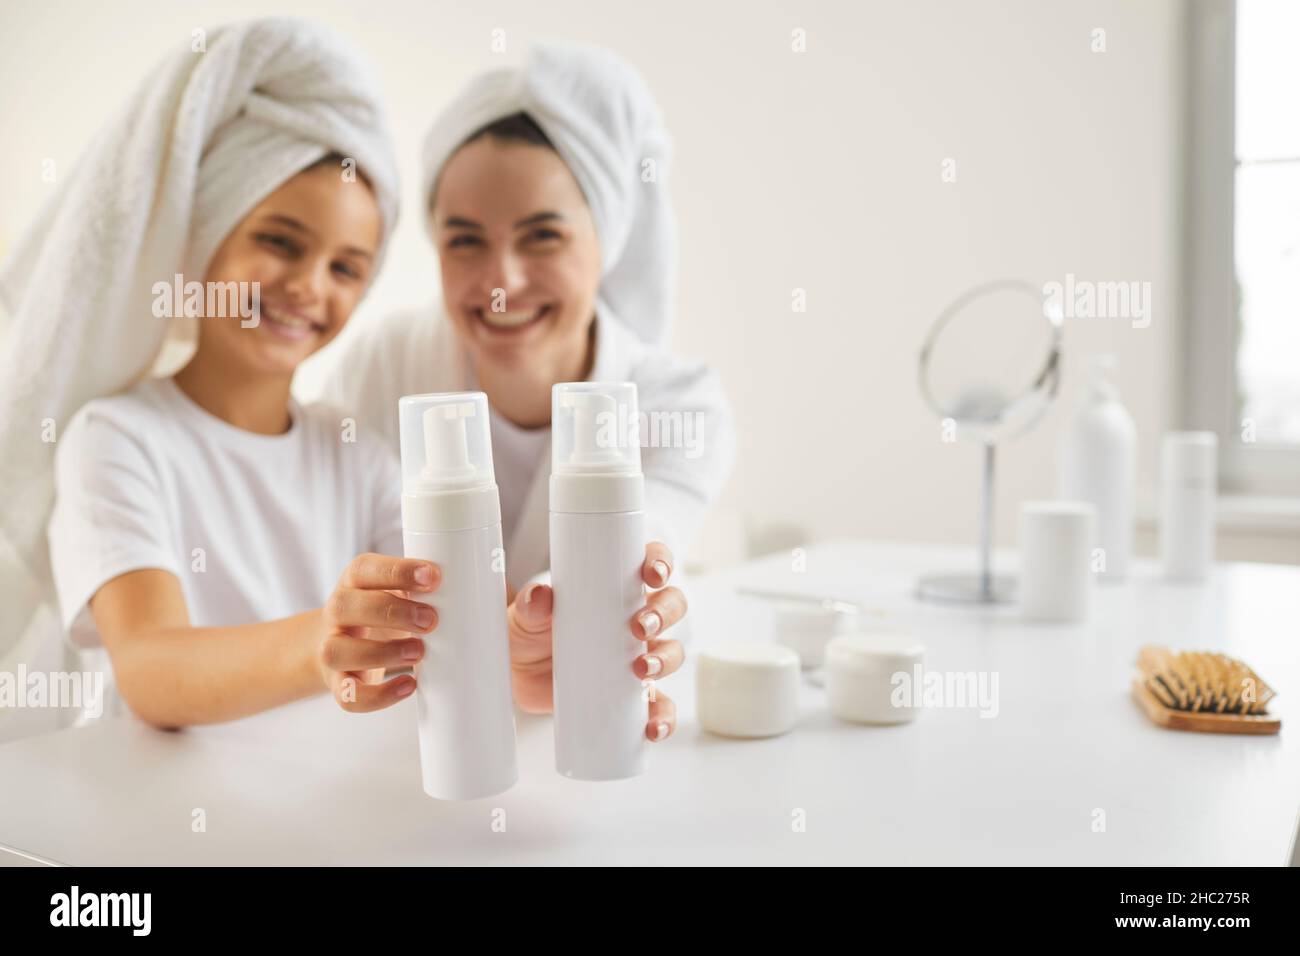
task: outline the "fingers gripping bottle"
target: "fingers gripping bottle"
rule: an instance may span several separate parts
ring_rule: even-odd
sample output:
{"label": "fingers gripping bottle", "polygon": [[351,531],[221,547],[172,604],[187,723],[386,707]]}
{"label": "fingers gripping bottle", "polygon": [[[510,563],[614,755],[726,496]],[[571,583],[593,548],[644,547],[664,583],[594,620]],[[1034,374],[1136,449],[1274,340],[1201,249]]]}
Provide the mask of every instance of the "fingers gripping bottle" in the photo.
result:
{"label": "fingers gripping bottle", "polygon": [[416,694],[423,786],[431,797],[448,800],[474,799],[505,791],[517,781],[515,730],[511,691],[500,505],[492,463],[487,398],[481,391],[407,396],[398,401],[403,480],[402,513],[405,556],[434,561],[442,571],[439,587],[430,595],[412,595],[436,608],[437,628],[425,637],[425,654],[416,667]]}
{"label": "fingers gripping bottle", "polygon": [[615,780],[643,773],[647,704],[642,685],[631,667],[643,646],[629,629],[633,616],[645,602],[641,574],[645,551],[644,484],[640,462],[636,389],[633,383],[564,383],[553,386],[552,423],[553,468],[550,483],[550,555],[554,591],[553,630],[554,732],[557,770],[565,776],[585,780]]}

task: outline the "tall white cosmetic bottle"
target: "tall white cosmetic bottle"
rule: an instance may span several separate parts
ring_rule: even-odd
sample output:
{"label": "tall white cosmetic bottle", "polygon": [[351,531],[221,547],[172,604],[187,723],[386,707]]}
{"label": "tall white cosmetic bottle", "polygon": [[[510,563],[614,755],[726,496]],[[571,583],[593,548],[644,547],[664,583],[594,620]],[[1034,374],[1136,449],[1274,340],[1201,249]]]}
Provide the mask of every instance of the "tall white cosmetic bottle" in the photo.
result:
{"label": "tall white cosmetic bottle", "polygon": [[1103,582],[1122,581],[1128,574],[1133,546],[1137,432],[1134,421],[1119,399],[1118,391],[1111,379],[1115,365],[1114,356],[1097,354],[1088,361],[1088,381],[1060,446],[1059,494],[1063,499],[1087,502],[1096,507],[1096,546],[1101,548],[1104,563],[1096,575]]}
{"label": "tall white cosmetic bottle", "polygon": [[557,772],[583,780],[613,780],[636,776],[644,771],[645,728],[648,717],[647,697],[632,665],[645,646],[630,631],[633,615],[643,606],[645,593],[641,575],[645,552],[644,482],[640,462],[636,386],[632,383],[563,383],[553,386],[552,425],[553,468],[550,483],[550,554],[554,595],[553,628],[554,731]]}
{"label": "tall white cosmetic bottle", "polygon": [[406,396],[398,400],[403,483],[402,512],[405,556],[435,561],[441,571],[441,584],[432,594],[411,596],[432,605],[439,615],[435,630],[424,637],[425,653],[416,670],[416,694],[423,787],[430,796],[446,800],[467,800],[503,792],[517,781],[515,726],[511,690],[500,505],[492,462],[487,398],[481,391]]}

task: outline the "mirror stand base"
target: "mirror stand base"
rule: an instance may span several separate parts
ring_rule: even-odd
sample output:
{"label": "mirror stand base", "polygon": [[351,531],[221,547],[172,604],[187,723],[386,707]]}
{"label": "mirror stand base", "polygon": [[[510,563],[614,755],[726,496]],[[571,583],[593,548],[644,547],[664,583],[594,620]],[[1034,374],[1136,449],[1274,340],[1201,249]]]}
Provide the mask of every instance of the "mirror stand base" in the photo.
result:
{"label": "mirror stand base", "polygon": [[915,596],[924,601],[947,604],[1007,604],[1015,601],[1016,581],[1013,577],[1001,575],[986,577],[976,574],[962,575],[926,575],[919,580]]}

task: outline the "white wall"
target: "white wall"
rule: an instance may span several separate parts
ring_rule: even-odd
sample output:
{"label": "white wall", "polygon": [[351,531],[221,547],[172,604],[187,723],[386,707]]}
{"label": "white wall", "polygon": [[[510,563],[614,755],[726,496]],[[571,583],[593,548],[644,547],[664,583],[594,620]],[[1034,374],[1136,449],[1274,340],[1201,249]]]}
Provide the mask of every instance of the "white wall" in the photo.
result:
{"label": "white wall", "polygon": [[[1181,312],[1177,283],[1182,126],[1182,6],[1173,0],[1141,2],[761,2],[617,4],[583,0],[450,3],[72,3],[63,0],[4,10],[0,84],[6,147],[0,154],[0,244],[23,226],[48,187],[38,177],[46,156],[66,168],[85,139],[167,46],[185,42],[192,27],[274,10],[309,15],[342,27],[373,56],[391,101],[405,182],[416,183],[418,146],[431,116],[469,72],[503,62],[488,49],[492,29],[505,29],[511,59],[535,36],[556,36],[608,45],[638,65],[659,97],[678,144],[673,186],[683,242],[678,350],[716,363],[725,377],[742,429],[740,460],[727,500],[766,541],[768,525],[795,525],[809,534],[966,541],[975,535],[978,449],[945,443],[916,389],[915,357],[930,321],[953,296],[987,278],[1138,280],[1152,283],[1155,313],[1149,329],[1099,319],[1068,330],[1067,395],[1079,353],[1104,348],[1120,355],[1119,385],[1140,426],[1143,488],[1154,485],[1154,446],[1174,409],[1177,331]],[[435,294],[434,258],[420,231],[418,197],[410,193],[388,269],[356,321]],[[1062,415],[1057,407],[1033,434],[1006,447],[1002,460],[997,537],[1011,541],[1015,501],[1052,492],[1051,452]],[[807,53],[791,52],[791,30],[807,30]],[[790,311],[795,287],[807,290],[808,312]],[[956,159],[957,182],[941,182],[943,159]],[[1106,52],[1091,53],[1094,27],[1105,29]]]}

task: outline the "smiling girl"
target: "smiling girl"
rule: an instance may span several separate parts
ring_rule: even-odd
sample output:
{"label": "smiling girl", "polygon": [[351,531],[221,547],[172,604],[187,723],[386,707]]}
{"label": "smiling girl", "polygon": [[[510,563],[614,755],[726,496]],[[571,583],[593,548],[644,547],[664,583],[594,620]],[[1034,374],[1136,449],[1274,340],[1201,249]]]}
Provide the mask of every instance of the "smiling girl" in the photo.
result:
{"label": "smiling girl", "polygon": [[[325,406],[299,406],[289,394],[296,366],[339,334],[370,279],[383,234],[382,215],[366,181],[343,182],[339,156],[329,155],[297,174],[256,206],[219,245],[205,280],[260,288],[260,320],[250,326],[231,318],[203,318],[196,354],[175,377],[151,379],[120,395],[91,401],[76,414],[64,434],[57,461],[57,500],[50,526],[52,563],[64,613],[74,642],[107,647],[122,697],[139,716],[168,727],[216,721],[250,714],[331,687],[351,709],[373,709],[410,694],[415,684],[409,675],[376,687],[359,680],[342,684],[352,670],[409,664],[423,644],[388,626],[427,633],[435,620],[427,607],[385,590],[398,584],[423,591],[437,584],[438,569],[430,565],[357,552],[401,553],[394,462],[384,449],[347,441],[341,416]],[[380,624],[383,632],[355,631]]]}
{"label": "smiling girl", "polygon": [[[342,414],[294,401],[289,390],[298,364],[335,338],[376,274],[397,209],[396,180],[384,115],[362,64],[333,34],[302,20],[260,20],[213,29],[204,52],[179,54],[160,65],[113,127],[96,139],[75,172],[67,202],[96,191],[108,222],[38,224],[19,259],[39,266],[104,258],[93,273],[75,276],[99,311],[93,323],[82,309],[54,308],[55,340],[37,337],[23,296],[10,357],[53,347],[52,367],[84,366],[87,381],[52,381],[42,404],[63,409],[55,458],[55,498],[48,524],[50,567],[66,632],[79,647],[106,647],[121,697],[144,721],[166,727],[230,720],[329,689],[348,710],[373,710],[410,695],[415,683],[409,675],[384,681],[385,669],[403,667],[419,657],[437,618],[427,606],[404,595],[437,588],[440,568],[388,555],[401,553],[397,467],[389,450],[354,439]],[[175,376],[147,376],[165,336],[140,294],[177,273],[206,286],[241,289],[240,316],[197,320],[197,348]],[[139,161],[130,177],[118,166],[124,156]],[[124,390],[104,388],[113,379],[138,382]]]}

